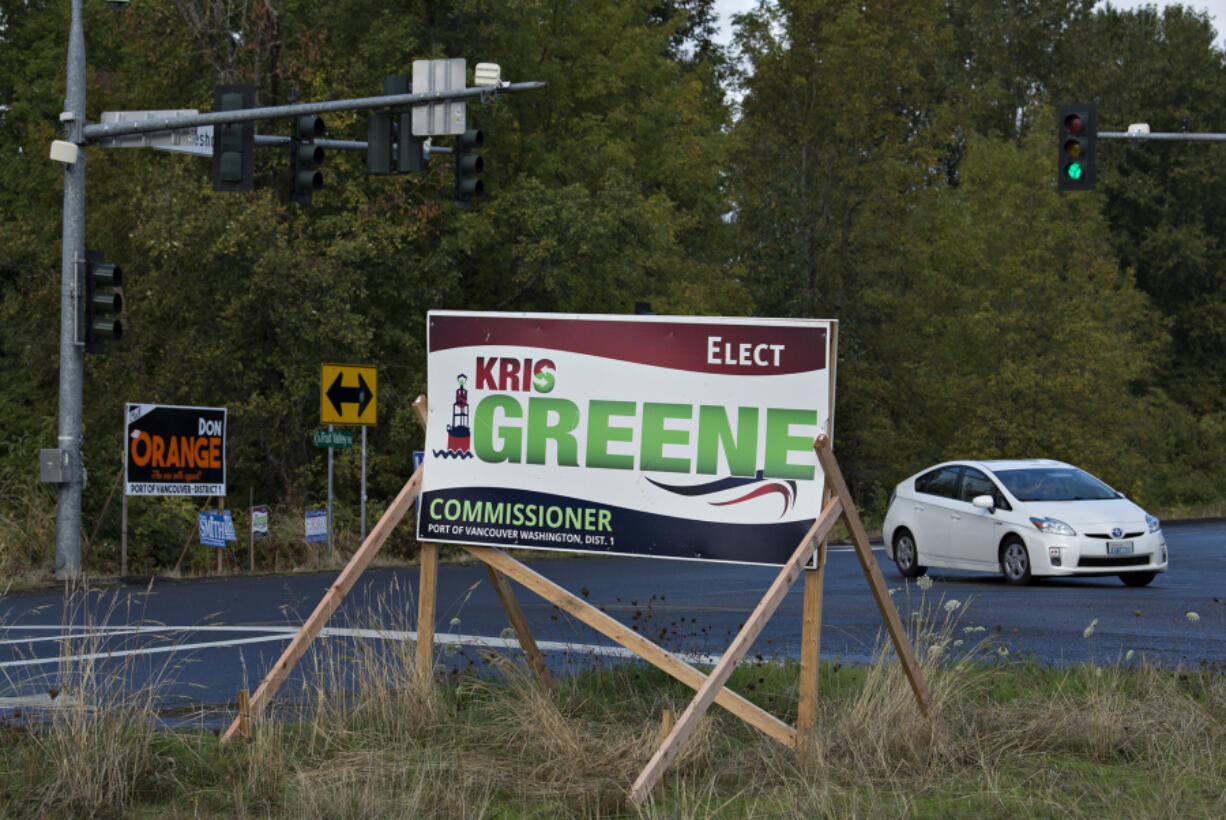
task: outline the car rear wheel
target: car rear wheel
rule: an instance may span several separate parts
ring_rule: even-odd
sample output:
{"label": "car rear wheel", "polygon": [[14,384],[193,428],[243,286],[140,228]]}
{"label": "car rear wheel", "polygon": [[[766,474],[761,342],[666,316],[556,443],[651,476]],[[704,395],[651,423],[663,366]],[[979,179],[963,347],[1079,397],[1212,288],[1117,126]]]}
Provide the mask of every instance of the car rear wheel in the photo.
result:
{"label": "car rear wheel", "polygon": [[894,559],[901,575],[908,578],[913,578],[924,574],[926,568],[918,564],[918,551],[914,538],[910,532],[904,529],[897,533],[894,540]]}
{"label": "car rear wheel", "polygon": [[1136,572],[1134,573],[1128,573],[1120,574],[1119,579],[1126,585],[1132,587],[1142,587],[1148,585],[1155,577],[1157,573],[1151,572]]}
{"label": "car rear wheel", "polygon": [[1000,555],[1001,570],[1007,582],[1011,584],[1020,585],[1028,584],[1031,579],[1031,565],[1026,545],[1018,538],[1012,537],[1003,544]]}

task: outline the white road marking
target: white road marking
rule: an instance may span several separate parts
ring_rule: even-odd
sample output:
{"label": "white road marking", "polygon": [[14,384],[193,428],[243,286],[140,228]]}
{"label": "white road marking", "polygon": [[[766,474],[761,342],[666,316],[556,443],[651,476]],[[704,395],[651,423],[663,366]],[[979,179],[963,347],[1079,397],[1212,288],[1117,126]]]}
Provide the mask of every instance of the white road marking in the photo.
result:
{"label": "white road marking", "polygon": [[[23,667],[51,664],[114,659],[137,655],[149,655],[292,640],[300,627],[286,626],[174,626],[160,625],[147,627],[95,627],[92,632],[42,638],[8,639],[0,643],[6,644],[53,640],[89,640],[103,637],[172,632],[216,632],[267,633],[257,637],[162,645],[135,649],[33,658],[0,662],[0,668]],[[542,652],[573,652],[606,657],[635,658],[635,654],[621,646],[538,640],[537,645]],[[516,639],[451,633],[435,633],[435,645],[456,645],[498,649],[519,649],[519,643]],[[320,638],[356,638],[407,641],[416,641],[416,631],[338,628],[329,627],[321,631]],[[678,653],[677,656],[688,663],[713,665],[719,662],[720,655],[689,653]],[[58,625],[21,625],[20,629],[62,631],[66,627]]]}

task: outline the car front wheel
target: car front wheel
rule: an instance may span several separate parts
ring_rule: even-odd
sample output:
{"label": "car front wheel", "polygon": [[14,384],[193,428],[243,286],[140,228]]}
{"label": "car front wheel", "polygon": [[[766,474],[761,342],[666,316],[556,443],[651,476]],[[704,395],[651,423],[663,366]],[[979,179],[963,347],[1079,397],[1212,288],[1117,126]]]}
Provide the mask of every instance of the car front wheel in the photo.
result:
{"label": "car front wheel", "polygon": [[1031,579],[1031,566],[1028,552],[1025,545],[1020,539],[1014,537],[1006,541],[1002,548],[1000,557],[1001,569],[1006,581],[1011,584],[1020,585],[1028,584]]}
{"label": "car front wheel", "polygon": [[924,574],[926,568],[918,564],[918,552],[914,538],[908,530],[901,530],[894,538],[894,559],[901,575],[908,578],[913,578]]}
{"label": "car front wheel", "polygon": [[1157,573],[1151,572],[1136,572],[1134,573],[1124,573],[1119,576],[1121,581],[1126,585],[1132,587],[1142,587],[1148,585],[1155,577]]}

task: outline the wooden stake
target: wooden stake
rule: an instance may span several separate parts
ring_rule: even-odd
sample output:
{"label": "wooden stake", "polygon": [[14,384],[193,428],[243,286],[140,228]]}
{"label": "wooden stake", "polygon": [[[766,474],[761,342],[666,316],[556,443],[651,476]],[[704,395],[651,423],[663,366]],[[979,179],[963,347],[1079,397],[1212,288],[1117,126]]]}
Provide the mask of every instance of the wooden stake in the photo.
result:
{"label": "wooden stake", "polygon": [[797,728],[799,744],[802,752],[807,752],[806,746],[812,743],[816,724],[820,661],[820,647],[824,574],[826,559],[826,541],[817,550],[817,568],[805,570],[802,618],[802,637],[798,689],[798,711]]}
{"label": "wooden stake", "polygon": [[253,496],[254,491],[252,486],[249,490],[249,505],[248,509],[249,517],[249,572],[254,572],[254,531]]}
{"label": "wooden stake", "polygon": [[662,710],[661,721],[661,725],[659,737],[659,742],[663,743],[667,736],[671,733],[675,723],[675,717],[672,709],[666,708]]}
{"label": "wooden stake", "polygon": [[[419,590],[418,599],[417,640],[415,658],[417,684],[423,692],[431,686],[433,679],[434,639],[437,598],[437,573],[439,549],[437,544],[422,543],[420,548]],[[426,396],[420,394],[412,404],[423,430],[427,430],[428,410],[428,401]]]}
{"label": "wooden stake", "polygon": [[678,721],[669,736],[642,771],[632,787],[629,798],[632,803],[639,804],[644,801],[685,742],[692,734],[700,720],[718,696],[737,665],[747,652],[804,568],[843,510],[842,500],[837,496],[827,504],[744,625]]}
{"label": "wooden stake", "polygon": [[420,544],[420,558],[416,655],[415,653],[417,683],[423,694],[433,683],[434,641],[437,591],[438,561],[438,544]]}
{"label": "wooden stake", "polygon": [[[125,491],[121,497],[121,527],[120,550],[120,573],[121,577],[126,577],[128,573],[128,554],[127,545],[128,523],[128,498],[125,486]],[[126,463],[123,469],[123,473],[126,479]]]}
{"label": "wooden stake", "polygon": [[[222,575],[223,571],[223,559],[226,549],[225,545],[226,543],[223,532],[223,547],[218,549],[217,550],[217,575]],[[219,497],[219,505],[218,509],[219,513],[224,513],[225,495]]]}
{"label": "wooden stake", "polygon": [[516,634],[521,650],[524,654],[541,688],[550,694],[557,694],[551,675],[531,632],[526,619],[505,576],[486,562],[485,567],[506,613],[510,624]]}
{"label": "wooden stake", "polygon": [[846,520],[858,558],[903,668],[922,713],[928,717],[932,717],[932,706],[930,694],[915,654],[894,604],[888,593],[881,571],[873,555],[869,539],[851,499],[849,490],[829,446],[827,436],[819,436],[813,445],[823,470],[837,497],[843,500]]}
{"label": "wooden stake", "polygon": [[[128,488],[124,487],[124,494],[119,497],[119,577],[128,577]],[[124,475],[128,474],[128,466],[124,465]]]}
{"label": "wooden stake", "polygon": [[238,720],[239,728],[236,736],[246,739],[250,737],[250,703],[249,692],[246,688],[238,691]]}
{"label": "wooden stake", "polygon": [[[672,731],[675,724],[675,715],[672,709],[666,708],[662,710],[661,721],[658,743],[662,745]],[[662,777],[655,785],[657,791],[663,784]]]}
{"label": "wooden stake", "polygon": [[[250,718],[256,718],[286,679],[347,593],[401,520],[420,491],[422,470],[418,468],[396,497],[333,584],[273,667],[260,684],[250,701]],[[223,737],[222,742],[227,742],[239,733],[239,722],[237,718]]]}

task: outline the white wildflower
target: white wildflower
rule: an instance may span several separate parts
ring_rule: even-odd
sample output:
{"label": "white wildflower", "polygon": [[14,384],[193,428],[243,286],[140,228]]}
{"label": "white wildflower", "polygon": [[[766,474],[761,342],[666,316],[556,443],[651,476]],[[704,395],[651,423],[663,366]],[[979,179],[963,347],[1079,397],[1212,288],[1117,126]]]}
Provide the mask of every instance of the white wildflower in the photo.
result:
{"label": "white wildflower", "polygon": [[921,590],[926,591],[932,587],[933,583],[932,579],[928,576],[921,576],[916,583]]}
{"label": "white wildflower", "polygon": [[1091,622],[1086,628],[1083,632],[1083,637],[1088,638],[1093,634],[1098,621],[1097,617],[1091,621]]}
{"label": "white wildflower", "polygon": [[953,646],[956,648],[962,646],[964,642],[962,639],[957,639],[953,642]]}
{"label": "white wildflower", "polygon": [[929,657],[935,659],[941,655],[945,648],[943,644],[935,644],[929,648]]}
{"label": "white wildflower", "polygon": [[1004,646],[1002,645],[998,647],[997,652],[999,656],[1004,657],[1009,656],[1009,650]]}
{"label": "white wildflower", "polygon": [[1189,611],[1185,613],[1185,616],[1189,622],[1197,622],[1200,618],[1199,614],[1193,611]]}
{"label": "white wildflower", "polygon": [[960,608],[961,602],[956,599],[950,599],[944,603],[944,608],[947,613],[951,613]]}
{"label": "white wildflower", "polygon": [[1130,661],[1133,657],[1136,651],[1130,648],[1125,655],[1125,661]]}
{"label": "white wildflower", "polygon": [[503,628],[500,633],[500,638],[507,640],[513,639],[516,637],[515,632],[512,628],[508,626]]}

